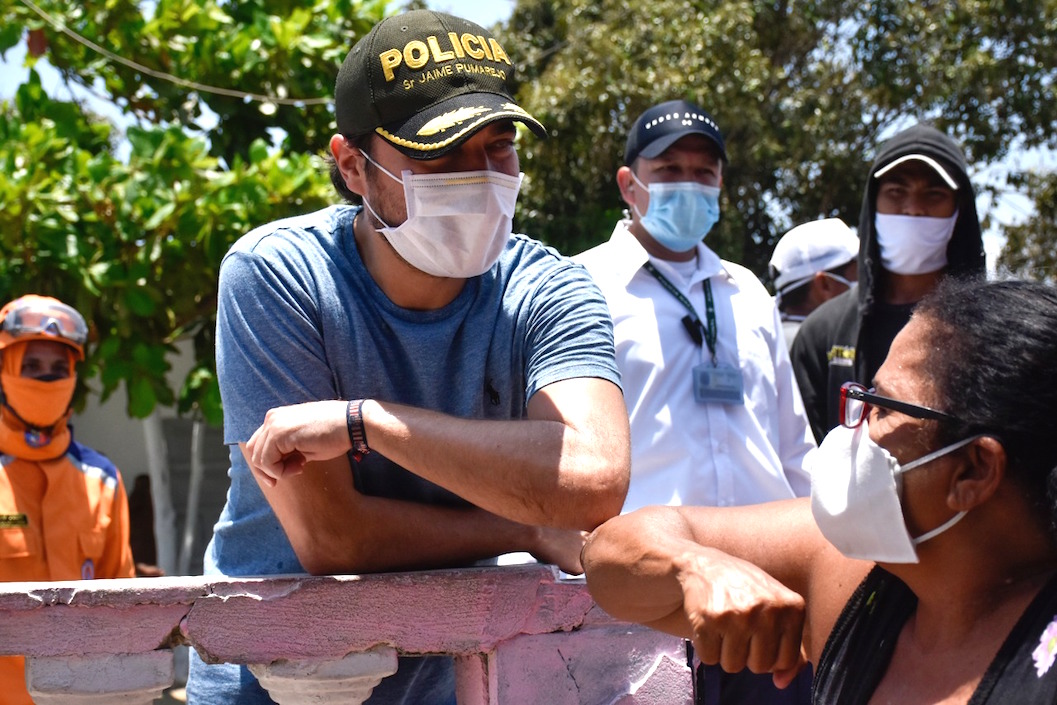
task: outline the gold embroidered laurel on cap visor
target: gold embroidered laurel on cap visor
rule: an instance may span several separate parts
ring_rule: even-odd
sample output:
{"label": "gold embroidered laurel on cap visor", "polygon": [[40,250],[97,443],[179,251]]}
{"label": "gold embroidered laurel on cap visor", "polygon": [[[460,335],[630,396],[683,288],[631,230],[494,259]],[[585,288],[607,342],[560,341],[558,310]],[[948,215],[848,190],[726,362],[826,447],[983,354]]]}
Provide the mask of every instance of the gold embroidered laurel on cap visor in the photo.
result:
{"label": "gold embroidered laurel on cap visor", "polygon": [[490,109],[486,107],[464,107],[449,112],[432,119],[416,132],[420,136],[430,136],[444,132],[452,127],[459,125],[482,114],[489,113]]}
{"label": "gold embroidered laurel on cap visor", "polygon": [[498,110],[485,106],[461,107],[431,119],[416,131],[416,136],[426,138],[447,133],[454,128],[445,138],[437,141],[419,141],[408,139],[380,127],[376,129],[377,134],[396,146],[426,152],[430,152],[444,149],[463,138],[474,132],[485,124],[503,118],[509,118],[527,122],[533,128],[543,129],[542,125],[521,107],[513,103],[506,102]]}

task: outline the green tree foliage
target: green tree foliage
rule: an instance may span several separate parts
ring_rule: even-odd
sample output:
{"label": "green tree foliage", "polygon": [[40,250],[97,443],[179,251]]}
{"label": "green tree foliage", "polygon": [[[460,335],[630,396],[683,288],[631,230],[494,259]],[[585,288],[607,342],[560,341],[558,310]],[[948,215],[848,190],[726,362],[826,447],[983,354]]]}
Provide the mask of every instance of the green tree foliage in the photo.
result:
{"label": "green tree foliage", "polygon": [[1006,228],[1007,243],[998,260],[998,271],[1018,277],[1039,280],[1057,284],[1057,174],[1026,173],[1015,176],[1016,183],[1023,185],[1028,193],[1032,194],[1036,205],[1036,211],[1025,223]]}
{"label": "green tree foliage", "polygon": [[[352,43],[386,14],[389,0],[241,0],[234,2],[211,0],[161,0],[155,4],[134,0],[90,0],[74,3],[41,0],[35,4],[73,31],[127,61],[182,79],[180,84],[106,57],[59,31],[19,0],[11,0],[3,15],[6,39],[0,46],[2,52],[19,39],[19,31],[41,30],[47,35],[47,59],[71,82],[95,90],[101,84],[105,97],[146,123],[201,129],[204,109],[219,122],[206,131],[211,152],[230,161],[237,155],[245,156],[254,140],[266,136],[268,129],[277,128],[286,134],[284,148],[298,152],[315,152],[327,143],[333,118],[330,103],[336,70]],[[272,103],[189,89],[189,83],[218,87],[232,92],[276,97]],[[151,17],[144,16],[145,6],[154,8]]]}
{"label": "green tree foliage", "polygon": [[[329,104],[336,68],[353,41],[386,13],[386,2],[324,2],[314,6],[289,0],[237,2],[160,0],[148,19],[137,3],[124,0],[38,3],[42,10],[106,50],[152,69],[136,71],[78,43],[17,0],[0,8],[0,52],[29,36],[31,52],[42,51],[70,84],[80,85],[124,111],[131,122],[125,134],[82,104],[48,98],[34,70],[11,102],[0,106],[0,300],[31,292],[55,295],[80,309],[91,322],[92,340],[82,381],[98,378],[104,399],[124,382],[131,416],[146,416],[159,404],[194,410],[213,423],[221,421],[213,349],[218,268],[224,253],[240,235],[270,220],[319,208],[337,200],[319,155],[331,133],[333,118]],[[192,90],[157,77],[156,72],[172,73],[187,81],[282,98],[324,99],[309,105],[270,103]],[[165,380],[176,340],[193,339],[196,365],[176,391]],[[216,115],[215,127],[203,121],[207,109]]]}
{"label": "green tree foliage", "polygon": [[[9,0],[0,5],[0,54],[28,38],[30,66],[42,55],[67,81],[116,106],[131,124],[124,132],[78,102],[47,98],[34,71],[11,102],[0,106],[0,299],[31,291],[54,294],[76,305],[92,321],[93,341],[84,379],[98,379],[106,396],[125,383],[132,415],[147,415],[158,403],[196,409],[214,422],[219,418],[212,345],[217,271],[222,254],[240,234],[271,219],[314,209],[334,199],[319,158],[332,129],[331,93],[337,64],[354,41],[396,6],[387,0],[110,0]],[[962,141],[978,166],[1003,158],[1011,148],[1056,144],[1057,103],[1051,97],[1057,63],[1057,0],[930,2],[899,0],[712,1],[520,0],[499,36],[521,68],[520,100],[551,129],[551,140],[525,139],[522,150],[525,179],[518,226],[572,254],[607,237],[622,208],[614,181],[629,123],[652,103],[684,96],[712,111],[727,135],[731,163],[726,176],[724,217],[709,244],[762,274],[774,238],[792,224],[832,214],[856,225],[863,179],[878,137],[914,119],[929,119]],[[197,365],[176,391],[164,381],[175,341],[194,339]],[[1037,234],[1052,233],[1053,212],[1040,209]],[[61,28],[89,39],[95,46],[78,42]],[[1053,200],[1053,183],[1037,196]],[[1031,252],[1053,252],[1042,240]]]}
{"label": "green tree foliage", "polygon": [[731,162],[725,176],[723,219],[708,239],[721,254],[763,275],[775,239],[793,224],[832,215],[857,226],[865,176],[879,139],[914,121],[929,120],[962,142],[977,167],[1004,157],[1011,148],[1038,145],[1057,146],[1057,103],[1051,99],[1057,72],[1057,3],[990,0],[921,3],[908,0],[696,1],[657,0],[630,4],[613,0],[520,0],[502,35],[509,52],[526,66],[519,76],[523,105],[551,129],[551,140],[525,142],[526,184],[519,213],[526,230],[570,254],[607,238],[623,205],[613,177],[622,160],[628,126],[640,112],[654,103],[677,98],[690,99],[713,113],[724,132]]}

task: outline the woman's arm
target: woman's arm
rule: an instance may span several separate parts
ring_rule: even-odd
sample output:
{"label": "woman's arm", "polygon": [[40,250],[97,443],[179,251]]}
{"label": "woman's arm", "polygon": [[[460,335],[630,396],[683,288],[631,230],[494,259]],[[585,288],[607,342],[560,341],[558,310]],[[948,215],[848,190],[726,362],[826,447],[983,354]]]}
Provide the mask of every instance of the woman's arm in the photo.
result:
{"label": "woman's arm", "polygon": [[806,658],[816,660],[846,600],[871,565],[843,558],[820,534],[814,524],[807,498],[738,508],[652,507],[610,520],[592,534],[585,547],[583,559],[589,587],[598,604],[612,615],[692,639],[702,661],[734,671],[747,667],[756,672],[774,672],[777,684],[787,684]]}

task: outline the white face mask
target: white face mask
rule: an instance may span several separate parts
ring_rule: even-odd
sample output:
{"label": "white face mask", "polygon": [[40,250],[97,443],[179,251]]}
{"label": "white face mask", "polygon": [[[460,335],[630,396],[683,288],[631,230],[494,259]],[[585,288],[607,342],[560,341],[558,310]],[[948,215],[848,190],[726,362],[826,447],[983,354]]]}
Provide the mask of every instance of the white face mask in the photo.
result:
{"label": "white face mask", "polygon": [[949,218],[899,215],[876,213],[874,222],[883,268],[896,274],[911,275],[938,271],[947,266],[947,246],[952,236],[958,215],[957,211]]}
{"label": "white face mask", "polygon": [[477,276],[489,270],[501,254],[511,234],[513,214],[523,175],[515,177],[489,170],[414,175],[409,169],[402,172],[403,179],[399,179],[364,153],[365,158],[393,180],[403,184],[407,218],[400,226],[392,227],[384,222],[364,198],[364,205],[384,227],[378,229],[402,258],[419,270],[438,277],[465,278]]}
{"label": "white face mask", "polygon": [[940,526],[916,538],[911,538],[905,524],[900,499],[901,475],[966,445],[980,436],[973,436],[930,453],[903,466],[886,450],[870,439],[867,420],[854,430],[839,425],[827,435],[818,449],[811,457],[811,503],[813,516],[823,536],[846,557],[888,563],[918,563],[916,546],[943,533],[963,518],[967,512],[962,511]]}

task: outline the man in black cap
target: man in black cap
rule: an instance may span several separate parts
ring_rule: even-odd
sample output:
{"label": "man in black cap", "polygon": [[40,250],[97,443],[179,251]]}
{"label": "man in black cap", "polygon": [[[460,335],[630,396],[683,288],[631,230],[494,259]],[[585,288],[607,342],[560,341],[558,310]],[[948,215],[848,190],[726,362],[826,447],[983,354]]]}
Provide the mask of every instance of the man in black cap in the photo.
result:
{"label": "man in black cap", "polygon": [[[220,277],[216,360],[225,413],[225,441],[231,445],[231,490],[205,557],[205,573],[236,576],[290,573],[356,573],[465,565],[509,552],[523,551],[577,573],[584,533],[620,511],[628,481],[628,430],[605,301],[585,270],[526,236],[511,234],[513,210],[521,180],[515,142],[515,120],[542,136],[545,130],[512,97],[514,66],[501,45],[480,26],[440,12],[414,11],[383,20],[351,49],[338,74],[332,180],[343,197],[363,205],[344,205],[262,226],[241,239],[225,257]],[[368,703],[454,703],[453,665],[449,657],[401,659],[398,672],[378,685]],[[190,703],[271,703],[249,669],[232,664],[207,665],[194,655],[189,684]]]}
{"label": "man in black cap", "polygon": [[[635,122],[627,139],[624,163],[616,173],[617,184],[630,212],[618,223],[610,240],[578,256],[602,289],[613,317],[617,355],[631,427],[632,475],[624,512],[650,505],[744,505],[808,495],[811,483],[802,463],[814,446],[790,363],[775,302],[754,274],[745,268],[719,258],[704,242],[720,215],[719,198],[727,155],[722,135],[711,115],[692,103],[676,99],[647,109]],[[807,678],[780,701],[768,676],[730,679],[716,666],[704,681],[703,702],[727,702],[806,702]]]}

